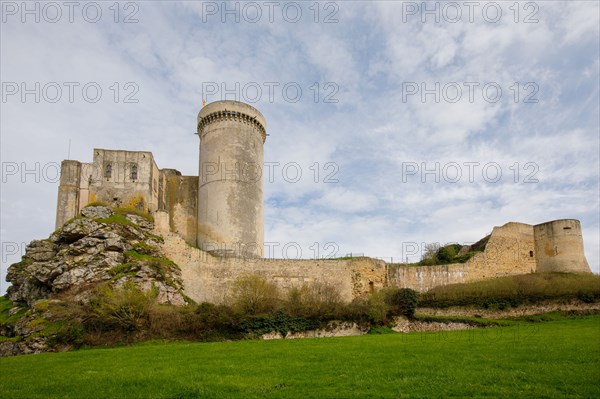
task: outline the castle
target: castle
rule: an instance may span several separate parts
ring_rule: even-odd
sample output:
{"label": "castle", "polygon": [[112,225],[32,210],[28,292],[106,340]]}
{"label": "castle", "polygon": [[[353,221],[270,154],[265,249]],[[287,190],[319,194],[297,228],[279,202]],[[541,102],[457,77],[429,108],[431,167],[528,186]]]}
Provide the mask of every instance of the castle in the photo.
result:
{"label": "castle", "polygon": [[157,230],[166,237],[163,250],[181,267],[186,294],[197,301],[220,302],[231,283],[239,276],[250,273],[259,274],[285,288],[317,281],[333,283],[347,300],[390,285],[424,291],[437,285],[471,281],[503,275],[522,274],[533,272],[591,272],[584,254],[580,222],[572,219],[551,221],[534,226],[513,222],[494,228],[482,250],[466,262],[447,265],[422,266],[389,264],[373,258],[298,260],[280,259],[264,259],[263,147],[267,137],[265,117],[253,107],[237,101],[217,101],[202,107],[197,117],[197,133],[199,137],[199,176],[183,176],[175,169],[159,169],[151,152],[95,149],[92,164],[67,159],[62,162],[56,217],[57,228],[78,214],[86,204],[101,202],[117,207],[134,207],[154,215]]}
{"label": "castle", "polygon": [[151,152],[94,149],[93,163],[84,163],[68,160],[62,162],[56,221],[57,228],[74,216],[88,203],[101,202],[118,207],[132,207],[153,213],[163,212],[167,213],[170,230],[177,233],[189,244],[220,256],[259,257],[263,256],[263,145],[266,139],[266,122],[261,113],[249,105],[234,101],[220,101],[204,106],[198,115],[197,132],[200,139],[200,153],[199,176],[182,176],[179,171],[172,169],[159,169]]}

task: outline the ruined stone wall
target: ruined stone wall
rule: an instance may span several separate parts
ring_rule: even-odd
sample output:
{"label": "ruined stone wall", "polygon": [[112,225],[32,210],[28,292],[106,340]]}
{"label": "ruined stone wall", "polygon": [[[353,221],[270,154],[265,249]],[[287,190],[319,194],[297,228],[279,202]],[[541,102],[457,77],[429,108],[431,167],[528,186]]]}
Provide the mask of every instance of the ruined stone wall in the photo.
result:
{"label": "ruined stone wall", "polygon": [[169,232],[165,215],[160,223],[157,217],[157,228],[159,233],[166,237],[163,247],[164,253],[181,267],[186,295],[197,301],[222,302],[236,279],[249,274],[259,275],[272,282],[284,291],[314,282],[328,283],[337,287],[345,301],[349,301],[388,286],[414,289],[418,291],[425,291],[440,285],[475,281],[499,276],[531,273],[535,268],[535,259],[530,253],[533,248],[533,226],[520,223],[508,223],[503,226],[494,228],[484,251],[462,264],[437,265],[433,266],[389,265],[382,261],[365,257],[340,260],[302,260],[225,258],[215,257],[204,251],[187,245],[183,239],[177,235]]}
{"label": "ruined stone wall", "polygon": [[471,280],[470,272],[472,272],[472,265],[465,264],[455,264],[427,266],[393,265],[388,265],[388,281],[390,286],[395,286],[401,288],[410,288],[420,292],[423,292],[437,286],[465,282]]}
{"label": "ruined stone wall", "polygon": [[89,197],[90,185],[93,180],[93,177],[95,172],[93,163],[81,163],[81,171],[79,189],[79,197],[78,214],[82,208],[86,206],[90,202]]}
{"label": "ruined stone wall", "polygon": [[64,160],[61,164],[61,174],[58,192],[56,218],[56,228],[60,227],[68,220],[76,216],[79,212],[79,189],[81,178],[81,162],[70,160]]}
{"label": "ruined stone wall", "polygon": [[198,176],[182,176],[179,174],[169,174],[166,179],[166,210],[169,215],[169,223],[170,231],[179,235],[190,245],[197,246],[197,210],[198,188]]}
{"label": "ruined stone wall", "polygon": [[533,226],[528,224],[513,222],[509,222],[502,226],[498,226],[494,227],[489,240],[483,252],[476,255],[465,264],[470,267],[469,274],[470,281],[502,276],[524,274],[536,271],[535,249],[533,233]]}
{"label": "ruined stone wall", "polygon": [[535,271],[536,265],[534,247],[533,226],[521,223],[510,222],[502,226],[494,228],[486,245],[484,251],[477,254],[466,262],[446,265],[424,266],[400,265],[390,265],[388,269],[388,280],[390,285],[405,288],[410,288],[419,291],[426,291],[436,286],[482,280],[488,278],[510,275],[526,274]]}
{"label": "ruined stone wall", "polygon": [[350,301],[356,297],[364,296],[373,291],[386,287],[386,265],[384,261],[368,258],[359,258],[347,260],[296,260],[245,258],[223,258],[215,257],[206,252],[188,245],[177,235],[163,231],[158,231],[166,238],[162,248],[167,256],[180,266],[186,295],[198,302],[222,303],[229,293],[233,283],[239,278],[251,274],[261,276],[274,283],[284,292],[292,288],[316,282],[332,284],[337,288],[345,301]]}

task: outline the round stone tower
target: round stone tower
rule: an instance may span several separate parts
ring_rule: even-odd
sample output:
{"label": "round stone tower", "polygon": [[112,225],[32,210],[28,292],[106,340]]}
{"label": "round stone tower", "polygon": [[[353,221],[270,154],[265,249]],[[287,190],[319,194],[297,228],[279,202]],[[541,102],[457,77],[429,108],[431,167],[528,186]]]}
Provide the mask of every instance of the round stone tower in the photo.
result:
{"label": "round stone tower", "polygon": [[571,219],[562,219],[539,224],[534,226],[534,240],[535,246],[536,268],[536,272],[564,272],[587,273],[591,272],[587,261],[584,254],[583,242],[581,228],[579,220]]}
{"label": "round stone tower", "polygon": [[218,101],[203,106],[198,115],[197,130],[200,141],[198,205],[198,247],[217,256],[256,257],[263,257],[264,231],[263,183],[263,146],[266,139],[266,122],[262,114],[252,106],[236,101]]}

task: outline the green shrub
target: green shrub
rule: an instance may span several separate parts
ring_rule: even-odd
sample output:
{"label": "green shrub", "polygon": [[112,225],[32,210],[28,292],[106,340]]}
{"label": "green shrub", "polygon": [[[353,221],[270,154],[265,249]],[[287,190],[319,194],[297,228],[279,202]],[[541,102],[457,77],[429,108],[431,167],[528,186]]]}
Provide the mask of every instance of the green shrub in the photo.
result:
{"label": "green shrub", "polygon": [[319,320],[339,318],[343,313],[343,309],[344,305],[337,287],[331,284],[318,282],[306,284],[299,288],[292,288],[288,293],[285,309],[289,314]]}
{"label": "green shrub", "polygon": [[141,208],[135,207],[128,207],[112,208],[115,213],[121,215],[125,216],[130,214],[132,215],[136,215],[142,217],[151,222],[155,221],[154,220],[151,214],[143,209],[143,205]]}
{"label": "green shrub", "polygon": [[438,259],[439,264],[448,264],[453,262],[459,250],[460,250],[461,246],[457,244],[452,244],[443,247],[439,249],[436,255],[437,261]]}
{"label": "green shrub", "polygon": [[99,289],[97,295],[92,298],[89,303],[90,321],[91,325],[103,329],[109,329],[113,326],[129,332],[139,330],[147,324],[149,320],[150,310],[155,303],[158,291],[155,287],[147,292],[142,291],[133,284],[128,282],[120,289],[115,288],[105,285]]}
{"label": "green shrub", "polygon": [[368,312],[369,318],[371,323],[378,326],[383,325],[387,321],[389,308],[386,299],[386,292],[383,290],[372,293],[369,297],[368,302],[369,307]]}
{"label": "green shrub", "polygon": [[195,310],[196,317],[195,322],[195,327],[197,331],[201,331],[201,337],[233,337],[239,333],[240,316],[230,307],[225,305],[216,305],[204,302],[197,306]]}
{"label": "green shrub", "polygon": [[386,292],[386,301],[389,307],[389,311],[392,316],[402,315],[411,318],[414,316],[418,301],[419,293],[414,290],[406,288],[399,289],[393,289]]}
{"label": "green shrub", "polygon": [[366,298],[355,298],[349,304],[345,304],[342,309],[342,314],[340,318],[344,320],[357,322],[358,323],[367,323],[370,321],[369,310],[370,309],[369,300]]}
{"label": "green shrub", "polygon": [[280,303],[279,292],[276,285],[267,281],[262,277],[255,275],[249,275],[238,278],[233,285],[228,300],[233,309],[244,315],[254,315],[274,313],[279,307]]}
{"label": "green shrub", "polygon": [[282,310],[278,310],[275,314],[266,316],[250,316],[241,321],[240,330],[244,333],[252,337],[258,336],[275,331],[280,333],[284,336],[289,332],[300,332],[318,328],[319,324],[317,321],[308,319],[301,317],[291,316],[287,314]]}
{"label": "green shrub", "polygon": [[115,213],[106,218],[100,218],[95,220],[100,223],[112,224],[116,224],[128,226],[136,226],[136,224],[127,219],[124,215],[119,214]]}
{"label": "green shrub", "polygon": [[555,273],[534,273],[530,274],[501,277],[477,282],[449,285],[436,287],[421,295],[419,301],[419,306],[439,307],[460,306],[475,306],[492,309],[505,309],[527,303],[532,304],[547,300],[579,300],[590,303],[600,301],[600,276],[589,274]]}

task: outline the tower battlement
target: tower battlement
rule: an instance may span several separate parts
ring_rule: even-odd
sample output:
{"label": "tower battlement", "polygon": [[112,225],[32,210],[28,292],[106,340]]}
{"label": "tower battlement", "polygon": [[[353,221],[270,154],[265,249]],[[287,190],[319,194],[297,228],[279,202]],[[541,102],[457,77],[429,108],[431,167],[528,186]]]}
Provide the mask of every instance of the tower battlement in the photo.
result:
{"label": "tower battlement", "polygon": [[263,139],[263,144],[266,140],[266,121],[264,117],[258,110],[251,106],[237,101],[218,101],[205,105],[200,111],[197,120],[197,132],[201,138],[208,130],[206,128],[209,124],[218,122],[229,121],[238,122],[254,126],[259,132]]}

